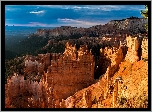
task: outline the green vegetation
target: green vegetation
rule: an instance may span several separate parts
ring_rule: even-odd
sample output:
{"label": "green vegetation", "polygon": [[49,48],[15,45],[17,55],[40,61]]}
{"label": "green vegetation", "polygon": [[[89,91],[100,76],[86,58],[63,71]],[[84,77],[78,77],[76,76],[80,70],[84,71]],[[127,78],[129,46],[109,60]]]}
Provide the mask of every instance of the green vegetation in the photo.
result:
{"label": "green vegetation", "polygon": [[148,106],[148,96],[144,94],[140,95],[137,99],[137,105],[141,108],[147,108]]}
{"label": "green vegetation", "polygon": [[[5,52],[5,59],[8,59],[9,60],[14,58],[18,56],[23,56],[27,54],[29,54],[34,55],[36,50],[41,48],[47,44],[48,40],[47,38],[39,37],[35,35],[34,34],[31,38],[27,38],[23,40],[22,41],[15,44],[9,45],[9,47],[5,46],[7,47],[7,50]],[[10,47],[11,46],[13,47]]]}
{"label": "green vegetation", "polygon": [[[51,53],[63,53],[65,48],[65,41],[68,41],[73,39],[77,39],[81,37],[81,35],[80,34],[76,34],[69,37],[61,36],[63,35],[56,37],[51,37],[51,39],[48,35],[42,36],[37,35],[33,34],[35,35],[31,35],[30,38],[25,38],[18,42],[17,41],[16,39],[15,42],[10,41],[11,39],[10,40],[6,40],[6,46],[5,55],[5,59],[9,60],[19,56],[23,56],[27,54],[32,55],[44,54],[48,52]],[[45,47],[50,39],[51,43],[46,48],[42,48]],[[17,38],[18,40],[18,37]]]}
{"label": "green vegetation", "polygon": [[126,103],[127,101],[128,100],[124,97],[120,97],[120,99],[119,97],[117,101],[119,105],[122,105]]}
{"label": "green vegetation", "polygon": [[[145,10],[143,10],[140,12],[143,17],[147,19],[148,19],[148,5],[145,5]],[[148,32],[148,24],[146,24],[145,27]]]}
{"label": "green vegetation", "polygon": [[24,62],[23,64],[24,58],[22,57],[18,58],[16,58],[9,60],[5,60],[5,83],[6,83],[8,76],[12,76],[14,73],[14,72],[18,74],[23,74],[24,72]]}
{"label": "green vegetation", "polygon": [[145,62],[149,60],[147,58],[143,58],[141,59]]}
{"label": "green vegetation", "polygon": [[131,16],[130,18],[126,18],[129,19],[138,19],[138,17]]}
{"label": "green vegetation", "polygon": [[118,97],[117,102],[116,108],[148,108],[148,96],[146,92],[144,91],[142,91],[141,94],[136,96],[132,98],[128,98],[123,96]]}
{"label": "green vegetation", "polygon": [[5,50],[5,59],[9,60],[15,58],[13,57],[17,57],[17,55],[20,55],[16,53],[8,50]]}

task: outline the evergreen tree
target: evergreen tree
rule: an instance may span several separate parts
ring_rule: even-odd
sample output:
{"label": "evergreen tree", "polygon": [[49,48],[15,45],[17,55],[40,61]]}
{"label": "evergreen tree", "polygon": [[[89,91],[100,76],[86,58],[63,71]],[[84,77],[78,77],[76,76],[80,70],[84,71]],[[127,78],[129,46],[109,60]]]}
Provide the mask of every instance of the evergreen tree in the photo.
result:
{"label": "evergreen tree", "polygon": [[[143,17],[147,19],[148,19],[148,5],[145,5],[145,10],[143,10],[140,12]],[[147,32],[148,30],[148,24],[145,25]]]}

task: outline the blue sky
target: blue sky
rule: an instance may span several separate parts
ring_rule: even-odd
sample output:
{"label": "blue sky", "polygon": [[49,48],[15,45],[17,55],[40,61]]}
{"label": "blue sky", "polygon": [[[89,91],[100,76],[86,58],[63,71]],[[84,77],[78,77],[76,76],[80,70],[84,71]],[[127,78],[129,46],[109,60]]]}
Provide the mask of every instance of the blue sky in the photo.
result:
{"label": "blue sky", "polygon": [[5,8],[5,23],[6,25],[25,26],[35,26],[37,25],[45,27],[53,27],[66,26],[85,27],[90,27],[96,25],[105,24],[111,20],[115,20],[124,19],[133,16],[137,17],[142,18],[140,11],[145,9],[145,5],[6,5]]}

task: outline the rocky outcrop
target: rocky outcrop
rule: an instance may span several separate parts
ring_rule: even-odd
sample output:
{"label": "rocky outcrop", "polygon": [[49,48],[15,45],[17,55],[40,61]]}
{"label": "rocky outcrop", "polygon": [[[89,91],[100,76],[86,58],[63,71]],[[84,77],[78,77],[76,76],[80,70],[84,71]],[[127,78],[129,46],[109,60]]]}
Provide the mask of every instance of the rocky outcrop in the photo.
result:
{"label": "rocky outcrop", "polygon": [[[111,85],[110,90],[111,88],[111,92],[105,99],[104,94],[104,92],[108,91],[107,90],[106,84],[108,83],[106,79],[103,77],[96,83],[75,93],[75,94],[69,97],[65,100],[65,101],[69,100],[68,105],[72,105],[71,109],[72,108],[88,108],[88,106],[92,108],[138,108],[147,108],[148,106],[148,63],[142,60],[131,64],[131,63],[127,61],[123,62],[119,65],[120,67],[120,69],[115,73],[113,77],[111,77]],[[89,92],[89,95],[85,94]],[[124,67],[125,65],[125,69]]]}
{"label": "rocky outcrop", "polygon": [[29,104],[28,103],[28,98],[30,98],[36,101],[41,95],[42,97],[42,83],[35,82],[31,82],[28,80],[24,80],[24,77],[16,74],[14,76],[7,80],[7,84],[5,89],[6,93],[5,92],[6,98],[8,101],[6,105],[9,107],[12,105],[13,107],[18,108],[27,108]]}
{"label": "rocky outcrop", "polygon": [[146,35],[139,35],[137,36],[130,36],[126,37],[127,45],[128,48],[127,53],[125,59],[126,60],[130,61],[132,63],[136,62],[143,58],[148,59],[148,38],[144,36]]}
{"label": "rocky outcrop", "polygon": [[140,33],[138,31],[140,27],[140,30],[145,31],[145,26],[144,26],[147,22],[148,24],[148,20],[143,18],[126,18],[128,19],[118,20],[113,20],[107,23],[110,25],[114,25],[114,26],[119,28],[117,29],[127,30],[131,31],[135,33]]}
{"label": "rocky outcrop", "polygon": [[57,92],[56,93],[61,101],[61,99],[64,99],[73,94],[79,90],[83,89],[83,88],[88,86],[94,82],[94,64],[95,66],[94,58],[92,54],[86,50],[86,46],[84,47],[83,45],[77,52],[76,48],[71,45],[70,46],[67,42],[65,51],[63,55],[58,58],[60,59],[55,60],[51,60],[51,64],[48,68],[46,75],[45,73],[46,79],[46,81],[50,87],[53,87],[53,90]]}
{"label": "rocky outcrop", "polygon": [[[113,75],[118,68],[120,63],[121,63],[124,57],[122,48],[121,46],[119,47],[106,47],[103,49],[102,47],[100,50],[101,55],[100,58],[101,62],[100,60],[101,65],[99,69],[101,68],[105,70],[106,70],[106,74],[108,75],[104,75],[108,78],[107,79],[109,79],[109,77]],[[104,63],[106,64],[101,64]],[[105,66],[106,65],[108,66]]]}
{"label": "rocky outcrop", "polygon": [[105,59],[109,59],[109,64],[106,65],[108,65],[106,68],[106,66],[102,66],[103,69],[105,67],[106,71],[105,75],[104,73],[104,78],[106,79],[108,83],[106,84],[106,88],[107,88],[104,95],[104,99],[105,97],[106,99],[111,92],[110,87],[111,89],[111,79],[116,72],[117,72],[119,68],[119,64],[123,61],[124,57],[123,52],[121,46],[118,48],[115,47],[111,48],[109,47],[108,49],[107,47],[104,49],[100,49],[100,50],[102,57],[104,57],[106,58],[101,60],[103,60],[103,62],[106,61]]}
{"label": "rocky outcrop", "polygon": [[72,46],[72,43],[71,45],[68,41],[66,44],[66,46],[65,50],[63,54],[66,56],[67,56],[73,60],[76,60],[77,58],[77,54],[78,56],[77,51],[76,45]]}
{"label": "rocky outcrop", "polygon": [[53,92],[52,89],[48,87],[47,83],[41,80],[40,82],[34,81],[35,82],[28,80],[24,80],[24,77],[20,75],[15,74],[14,76],[7,80],[7,84],[5,86],[5,101],[6,99],[5,106],[7,108],[12,108],[10,107],[17,108],[59,108],[60,106],[59,100],[54,90]]}
{"label": "rocky outcrop", "polygon": [[[124,83],[118,83],[118,90],[117,101],[120,103],[114,106],[117,107],[122,107],[122,108],[126,106],[134,108],[138,108],[142,107],[146,108],[144,106],[146,103],[148,99],[148,63],[143,61],[144,60],[139,60],[141,61],[135,62],[132,64],[129,62],[123,62],[120,66],[121,68],[118,73],[115,77],[116,79],[116,76],[122,76],[123,82]],[[123,103],[120,101],[124,100],[124,102]],[[135,100],[131,102],[130,102],[131,100]],[[132,92],[133,91],[135,92]],[[147,109],[147,106],[146,107]]]}
{"label": "rocky outcrop", "polygon": [[142,49],[142,58],[148,59],[148,38],[143,38],[141,47]]}
{"label": "rocky outcrop", "polygon": [[130,37],[126,37],[128,50],[126,55],[125,59],[131,62],[131,63],[136,62],[139,60],[138,52],[139,46],[139,39],[138,41],[137,37],[133,37],[129,36]]}

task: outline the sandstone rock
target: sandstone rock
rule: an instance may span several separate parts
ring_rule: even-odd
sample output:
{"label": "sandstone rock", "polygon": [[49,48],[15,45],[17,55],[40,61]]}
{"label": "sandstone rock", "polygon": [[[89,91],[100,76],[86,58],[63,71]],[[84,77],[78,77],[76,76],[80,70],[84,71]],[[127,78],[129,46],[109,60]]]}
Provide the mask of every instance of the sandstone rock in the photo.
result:
{"label": "sandstone rock", "polygon": [[[57,94],[59,98],[59,100],[64,99],[78,91],[78,90],[83,89],[83,88],[88,86],[93,83],[94,79],[94,66],[95,64],[94,59],[91,53],[87,50],[87,46],[81,46],[79,50],[78,51],[78,56],[72,54],[77,54],[77,51],[75,45],[74,47],[68,43],[67,42],[64,54],[56,60],[51,60],[51,66],[48,67],[48,71],[46,74],[46,79],[45,79],[50,87],[53,86],[54,90]],[[53,83],[52,85],[52,81],[53,79]],[[79,55],[80,54],[82,55]]]}
{"label": "sandstone rock", "polygon": [[130,36],[126,38],[127,42],[127,44],[128,50],[126,55],[125,60],[128,60],[132,63],[138,61],[139,61],[138,51],[139,47],[140,44],[138,43],[140,43],[138,39],[137,38],[136,36],[135,38]]}
{"label": "sandstone rock", "polygon": [[148,59],[148,38],[143,38],[141,47],[142,49],[142,58]]}

